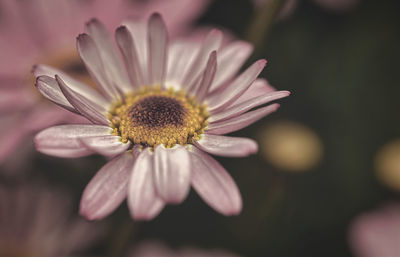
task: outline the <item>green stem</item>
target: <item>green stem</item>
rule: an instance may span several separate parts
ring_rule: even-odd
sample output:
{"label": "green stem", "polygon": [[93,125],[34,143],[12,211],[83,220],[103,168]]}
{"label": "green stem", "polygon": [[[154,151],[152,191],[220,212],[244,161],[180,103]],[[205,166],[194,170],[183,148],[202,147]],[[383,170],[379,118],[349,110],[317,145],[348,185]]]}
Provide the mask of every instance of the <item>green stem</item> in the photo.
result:
{"label": "green stem", "polygon": [[106,256],[113,257],[119,257],[124,256],[128,246],[134,237],[137,233],[138,229],[138,223],[131,219],[130,218],[128,222],[125,221],[120,223],[118,231],[116,236],[112,241],[109,252],[110,253]]}
{"label": "green stem", "polygon": [[248,30],[247,29],[246,39],[254,44],[256,53],[258,51],[262,43],[266,39],[269,32],[279,12],[283,6],[286,0],[266,0],[265,4],[261,8],[257,10],[255,15],[250,23]]}

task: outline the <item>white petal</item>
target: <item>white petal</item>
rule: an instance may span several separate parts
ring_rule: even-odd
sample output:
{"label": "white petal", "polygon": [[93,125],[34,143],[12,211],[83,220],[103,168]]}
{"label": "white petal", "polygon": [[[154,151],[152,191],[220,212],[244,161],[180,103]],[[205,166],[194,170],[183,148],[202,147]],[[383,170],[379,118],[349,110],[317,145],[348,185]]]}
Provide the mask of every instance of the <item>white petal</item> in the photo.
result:
{"label": "white petal", "polygon": [[128,92],[132,90],[124,65],[115,47],[110,34],[102,23],[96,19],[93,19],[87,23],[85,27],[86,32],[94,41],[96,45],[103,63],[104,70],[108,78],[108,82],[113,84],[114,87],[118,87],[124,93]]}
{"label": "white petal", "polygon": [[238,104],[240,104],[256,97],[262,95],[270,93],[276,91],[276,89],[271,86],[266,79],[262,78],[257,78],[247,90],[237,99],[229,105],[228,104],[229,107]]}
{"label": "white petal", "polygon": [[206,98],[207,104],[210,112],[215,112],[223,109],[238,98],[246,91],[255,80],[265,66],[266,62],[265,60],[259,60],[252,65],[245,71],[240,75],[231,83],[224,88],[222,88],[216,92],[210,95]]}
{"label": "white petal", "polygon": [[127,27],[131,34],[136,48],[136,53],[138,54],[138,58],[142,73],[143,81],[144,85],[149,85],[148,70],[148,60],[147,37],[147,29],[146,24],[142,22],[138,22],[133,20],[130,20],[123,23]]}
{"label": "white petal", "polygon": [[273,92],[261,95],[258,96],[248,100],[241,103],[230,106],[222,111],[212,115],[211,116],[208,120],[210,124],[211,123],[216,122],[230,118],[238,116],[243,113],[256,107],[270,102],[278,99],[286,97],[290,95],[290,92],[286,91],[277,91]]}
{"label": "white petal", "polygon": [[280,104],[273,104],[268,106],[264,107],[242,114],[242,115],[225,120],[213,123],[208,125],[206,132],[210,134],[224,134],[239,130],[250,125],[263,117],[277,110]]}
{"label": "white petal", "polygon": [[187,72],[196,58],[200,50],[200,46],[197,42],[181,41],[175,41],[170,44],[168,58],[168,69],[166,81],[168,87],[172,87],[178,90],[180,89],[187,88],[183,85],[183,81]]}
{"label": "white petal", "polygon": [[75,157],[85,156],[93,153],[93,151],[89,150],[81,143],[80,139],[85,137],[100,136],[109,135],[112,131],[110,127],[97,125],[62,125],[58,126],[55,126],[44,130],[37,134],[34,140],[37,150],[43,153],[55,156],[68,158]]}
{"label": "white petal", "polygon": [[68,101],[63,94],[60,89],[57,82],[54,78],[44,75],[38,77],[35,84],[38,89],[43,96],[51,101],[64,108],[72,112],[74,112],[80,114]]}
{"label": "white petal", "polygon": [[242,41],[234,42],[223,48],[221,50],[218,55],[219,59],[219,68],[218,68],[212,85],[210,91],[216,90],[235,75],[253,51],[253,46],[246,42]]}
{"label": "white petal", "polygon": [[217,211],[225,215],[235,215],[241,212],[242,206],[242,199],[238,187],[226,170],[215,160],[207,154],[193,146],[190,151],[193,165],[192,184],[196,191],[205,202]]}
{"label": "white petal", "polygon": [[102,155],[111,157],[115,156],[124,152],[129,148],[130,144],[129,142],[127,143],[123,143],[121,142],[121,138],[119,136],[111,135],[106,135],[104,136],[97,136],[81,138],[81,142],[89,149],[93,151]]}
{"label": "white petal", "polygon": [[134,42],[132,37],[129,31],[125,26],[120,26],[116,31],[115,36],[116,40],[124,59],[132,85],[137,88],[144,85],[144,81],[140,64],[138,57],[137,49]]}
{"label": "white petal", "polygon": [[[49,77],[55,78],[55,74],[63,78],[63,80],[71,89],[85,97],[93,102],[105,107],[106,109],[110,102],[108,101],[97,91],[75,79],[58,69],[53,68],[46,65],[39,64],[34,66],[33,71],[34,75],[38,78],[40,76],[45,75]],[[57,85],[56,89],[54,87],[50,90],[57,90],[61,92]]]}
{"label": "white petal", "polygon": [[163,200],[157,196],[154,186],[153,179],[153,158],[152,153],[150,153],[149,149],[144,149],[139,155],[135,163],[132,173],[128,190],[128,206],[130,210],[132,217],[136,219],[149,220],[153,218],[159,214],[163,208],[165,204]]}
{"label": "white petal", "polygon": [[63,94],[73,107],[77,110],[84,116],[91,121],[96,124],[105,125],[109,124],[109,122],[105,115],[103,114],[105,111],[104,107],[92,102],[88,99],[76,92],[69,88],[61,78],[56,74],[56,80]]}
{"label": "white petal", "polygon": [[164,22],[159,14],[155,13],[150,17],[148,27],[148,40],[149,62],[149,76],[151,85],[158,85],[165,86],[164,83],[167,68],[168,40],[168,36],[166,27]]}
{"label": "white petal", "polygon": [[118,99],[119,96],[117,91],[113,85],[108,79],[102,59],[98,49],[93,39],[89,35],[85,34],[80,34],[77,39],[77,47],[79,54],[87,69],[98,86],[102,89],[103,93],[107,98],[109,100]]}
{"label": "white petal", "polygon": [[160,145],[155,148],[154,157],[154,168],[153,177],[156,190],[159,196],[167,203],[172,203],[177,204],[182,202],[187,197],[190,188],[191,166],[189,154],[187,150],[182,146],[178,145],[172,148],[167,149],[162,145]]}
{"label": "white petal", "polygon": [[233,157],[244,157],[257,152],[258,148],[257,144],[254,140],[247,138],[234,137],[222,136],[218,135],[204,134],[200,140],[194,142],[197,147],[206,152],[216,155],[220,156]]}
{"label": "white petal", "polygon": [[186,72],[185,77],[182,83],[182,87],[187,88],[193,87],[192,85],[198,78],[202,72],[203,72],[211,52],[216,51],[220,48],[222,41],[222,32],[214,29],[207,36],[202,45],[200,50],[187,73]]}
{"label": "white petal", "polygon": [[203,76],[198,86],[190,90],[199,102],[202,102],[203,100],[206,96],[213,81],[215,73],[217,69],[217,58],[216,51],[213,51],[210,55],[209,59],[206,66]]}
{"label": "white petal", "polygon": [[80,214],[90,220],[96,220],[104,218],[117,208],[127,196],[127,188],[129,179],[134,163],[134,158],[131,153],[126,152],[110,161],[100,169],[86,187],[82,196],[80,207]]}

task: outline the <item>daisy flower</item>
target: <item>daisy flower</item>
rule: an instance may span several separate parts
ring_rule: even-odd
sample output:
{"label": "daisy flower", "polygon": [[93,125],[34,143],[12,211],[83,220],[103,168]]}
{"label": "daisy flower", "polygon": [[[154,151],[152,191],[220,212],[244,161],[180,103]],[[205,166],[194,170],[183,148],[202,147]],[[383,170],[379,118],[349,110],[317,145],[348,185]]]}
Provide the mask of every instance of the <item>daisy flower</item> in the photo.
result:
{"label": "daisy flower", "polygon": [[252,48],[247,42],[235,41],[221,48],[222,32],[212,29],[202,42],[181,40],[170,42],[165,24],[160,14],[153,14],[147,24],[129,21],[115,31],[115,38],[121,54],[121,59],[106,28],[96,19],[86,24],[86,34],[81,34],[77,39],[78,52],[90,73],[100,89],[100,93],[57,70],[44,65],[38,65],[33,69],[37,79],[36,86],[43,95],[61,107],[84,116],[94,124],[88,125],[66,125],[51,127],[39,133],[34,140],[37,149],[43,153],[60,157],[79,157],[97,153],[112,158],[94,177],[83,192],[80,208],[81,214],[89,219],[100,219],[111,213],[126,197],[132,217],[139,219],[152,219],[168,204],[180,204],[187,196],[191,185],[208,205],[224,215],[238,214],[242,207],[242,200],[236,184],[224,168],[208,154],[231,157],[242,157],[257,152],[256,141],[246,138],[221,136],[245,127],[278,109],[278,103],[256,108],[272,101],[289,95],[288,91],[274,91],[265,80],[257,78],[267,62],[260,59],[236,77],[235,74],[251,53]]}
{"label": "daisy flower", "polygon": [[27,185],[16,187],[7,187],[0,185],[0,257],[19,257],[23,256],[42,257],[53,257],[57,256],[61,257],[74,256],[79,252],[83,252],[93,245],[103,232],[103,227],[98,225],[94,226],[81,218],[71,216],[71,199],[65,194],[42,185]]}
{"label": "daisy flower", "polygon": [[175,0],[163,1],[159,0],[141,1],[133,1],[119,0],[115,1],[103,0],[82,1],[78,0],[32,0],[28,1],[0,0],[0,35],[0,122],[2,126],[0,130],[0,163],[7,159],[34,133],[52,125],[77,120],[77,116],[61,109],[50,108],[46,102],[33,88],[34,80],[31,74],[31,68],[34,63],[42,63],[56,67],[61,70],[68,72],[76,79],[92,84],[90,78],[76,52],[74,37],[82,31],[82,23],[93,17],[100,17],[108,28],[113,28],[121,22],[121,18],[132,14],[135,18],[145,20],[154,10],[166,15],[166,21],[173,30],[174,35],[183,32],[192,21],[201,14],[209,0]]}

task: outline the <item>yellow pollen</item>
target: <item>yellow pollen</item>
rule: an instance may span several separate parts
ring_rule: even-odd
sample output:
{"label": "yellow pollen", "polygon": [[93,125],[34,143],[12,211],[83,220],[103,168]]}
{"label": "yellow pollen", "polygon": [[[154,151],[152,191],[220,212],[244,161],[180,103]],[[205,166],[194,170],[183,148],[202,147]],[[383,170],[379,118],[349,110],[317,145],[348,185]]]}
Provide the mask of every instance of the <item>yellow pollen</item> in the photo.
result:
{"label": "yellow pollen", "polygon": [[171,89],[164,90],[159,87],[146,87],[133,93],[126,94],[124,99],[113,104],[108,114],[113,130],[113,134],[121,137],[124,143],[130,141],[135,144],[139,144],[152,147],[162,144],[168,147],[172,147],[176,144],[184,145],[193,143],[193,139],[198,140],[207,125],[208,114],[205,105],[201,105],[196,102],[194,97],[189,97],[182,91],[175,91]]}

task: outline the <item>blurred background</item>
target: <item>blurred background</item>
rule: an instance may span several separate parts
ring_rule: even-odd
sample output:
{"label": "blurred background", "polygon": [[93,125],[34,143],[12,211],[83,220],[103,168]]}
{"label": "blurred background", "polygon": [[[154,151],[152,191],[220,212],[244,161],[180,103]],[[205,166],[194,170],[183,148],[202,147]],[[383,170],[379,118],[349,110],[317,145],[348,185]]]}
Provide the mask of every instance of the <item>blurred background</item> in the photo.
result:
{"label": "blurred background", "polygon": [[[400,77],[398,73],[400,55],[399,4],[396,0],[377,1],[373,0],[347,1],[355,3],[337,5],[315,0],[277,1],[216,0],[212,2],[196,22],[200,26],[216,26],[228,31],[235,37],[255,43],[255,51],[245,67],[261,57],[269,61],[262,74],[276,89],[292,91],[291,96],[278,102],[282,105],[278,111],[234,135],[250,137],[259,141],[260,153],[246,158],[216,158],[233,176],[242,193],[244,205],[242,213],[234,217],[224,217],[212,210],[192,191],[188,199],[181,205],[168,207],[155,219],[149,222],[132,222],[125,203],[103,222],[109,223],[107,235],[90,249],[92,254],[112,256],[113,250],[124,252],[131,245],[148,240],[161,241],[173,248],[189,245],[201,248],[223,248],[242,256],[296,257],[303,256],[357,256],[349,242],[349,227],[360,214],[376,209],[388,202],[396,204],[400,199],[400,120],[395,113],[400,109]],[[26,168],[28,175],[11,177],[1,174],[1,183],[10,186],[26,181],[40,180],[68,191],[75,199],[73,206],[77,214],[80,194],[90,179],[105,162],[102,157],[96,156],[73,160],[53,158],[36,153]]]}

